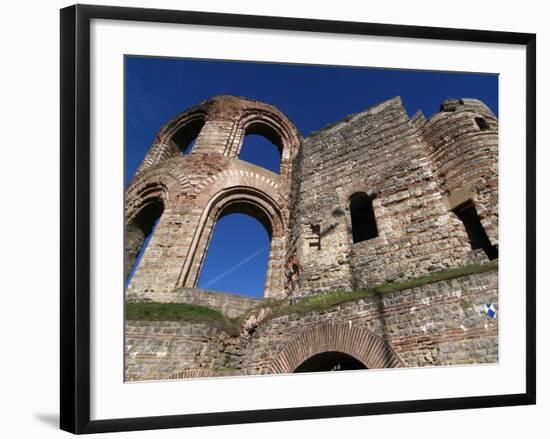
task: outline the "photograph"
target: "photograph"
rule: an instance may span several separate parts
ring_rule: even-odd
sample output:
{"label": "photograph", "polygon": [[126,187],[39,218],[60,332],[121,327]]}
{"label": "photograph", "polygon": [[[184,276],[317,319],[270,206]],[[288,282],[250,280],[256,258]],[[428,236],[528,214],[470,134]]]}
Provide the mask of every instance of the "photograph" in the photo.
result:
{"label": "photograph", "polygon": [[124,307],[124,382],[205,379],[258,375],[379,370],[393,368],[468,367],[499,363],[499,72],[414,70],[393,68],[151,56],[127,53],[124,59],[124,212],[110,212],[124,217],[124,272],[120,274],[120,297]]}

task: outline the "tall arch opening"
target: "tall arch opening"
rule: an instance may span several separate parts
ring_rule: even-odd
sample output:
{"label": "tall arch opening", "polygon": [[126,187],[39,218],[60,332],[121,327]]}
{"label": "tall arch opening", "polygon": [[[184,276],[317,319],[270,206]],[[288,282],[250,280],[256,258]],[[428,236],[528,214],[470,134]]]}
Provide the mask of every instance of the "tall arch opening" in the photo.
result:
{"label": "tall arch opening", "polygon": [[125,286],[128,286],[143,254],[146,249],[149,242],[164,210],[164,204],[159,198],[155,198],[149,202],[126,224],[125,231]]}
{"label": "tall arch opening", "polygon": [[349,197],[351,219],[353,243],[357,243],[374,238],[378,236],[378,229],[377,225],[371,196],[370,198],[365,192],[357,192]]}
{"label": "tall arch opening", "polygon": [[256,297],[263,297],[267,276],[272,230],[269,218],[260,210],[250,205],[237,203],[229,206],[221,212],[215,223],[200,274],[197,287],[222,291]]}
{"label": "tall arch opening", "polygon": [[[196,288],[199,284],[199,279],[208,251],[209,244],[213,239],[213,234],[216,224],[227,215],[234,213],[245,214],[253,217],[263,226],[270,240],[266,279],[262,297],[282,298],[284,294],[284,272],[280,268],[284,264],[286,252],[285,220],[281,206],[271,192],[270,186],[263,189],[247,186],[236,185],[226,188],[226,181],[223,179],[215,181],[218,186],[223,187],[212,196],[205,192],[196,199],[203,207],[203,212],[198,220],[197,228],[190,243],[187,256],[181,267],[180,275],[176,285],[188,288]],[[247,238],[250,229],[246,229],[246,233],[235,235],[242,241],[251,241]],[[247,256],[259,250],[259,246],[254,248]]]}
{"label": "tall arch opening", "polygon": [[242,146],[239,153],[239,159],[251,163],[269,170],[275,173],[280,173],[283,144],[279,134],[271,127],[263,123],[252,123],[246,128]]}
{"label": "tall arch opening", "polygon": [[176,131],[173,135],[171,139],[173,144],[178,152],[183,155],[187,155],[191,152],[200,133],[202,129],[206,122],[201,118],[197,118],[192,120],[185,124]]}
{"label": "tall arch opening", "polygon": [[327,352],[323,352],[312,356],[300,364],[294,371],[294,373],[318,372],[325,371],[334,371],[357,370],[367,369],[367,366],[356,358],[348,354],[336,351],[329,351]]}

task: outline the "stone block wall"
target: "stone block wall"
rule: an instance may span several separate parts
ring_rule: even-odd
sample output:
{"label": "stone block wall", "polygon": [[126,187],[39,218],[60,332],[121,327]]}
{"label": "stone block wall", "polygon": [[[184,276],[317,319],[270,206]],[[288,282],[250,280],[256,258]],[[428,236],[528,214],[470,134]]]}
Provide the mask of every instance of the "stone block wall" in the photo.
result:
{"label": "stone block wall", "polygon": [[[399,98],[395,98],[353,116],[304,139],[300,172],[293,191],[293,240],[301,267],[299,282],[295,295],[300,296],[333,289],[354,289],[367,287],[385,282],[417,277],[433,271],[462,265],[470,260],[471,253],[464,227],[449,208],[447,187],[442,185],[441,167],[433,155],[431,145],[438,123],[444,126],[448,113],[438,114],[427,122],[420,117],[410,120]],[[353,243],[349,198],[356,192],[366,193],[372,200],[379,236],[361,242]],[[476,166],[475,161],[465,159],[471,156],[471,151],[489,151],[490,168],[483,168],[481,173],[491,174],[490,181],[497,180],[494,135],[478,137],[484,146],[468,143],[467,130],[462,125],[454,128],[454,135],[463,135],[462,148],[455,149],[455,161],[450,166],[457,165],[457,157],[463,157],[464,166]],[[315,227],[318,231],[318,246],[310,247],[308,233]],[[496,201],[494,197],[485,203],[495,209]],[[474,117],[469,113],[468,128],[474,123]],[[432,134],[425,138],[423,133]]]}
{"label": "stone block wall", "polygon": [[[162,127],[127,190],[125,200],[125,273],[129,273],[148,233],[143,226],[143,216],[148,213],[154,218],[145,218],[147,223],[156,223],[156,227],[136,269],[127,290],[128,298],[153,300],[182,287],[196,287],[214,227],[218,219],[227,213],[246,213],[258,219],[265,227],[271,238],[271,243],[265,289],[265,297],[284,297],[284,268],[289,214],[288,203],[291,181],[292,164],[301,141],[299,133],[290,121],[277,109],[261,102],[230,96],[219,96],[205,101],[177,116]],[[272,140],[279,149],[281,156],[281,168],[278,174],[238,159],[245,135],[259,133]],[[184,156],[182,152],[195,135],[196,140],[190,152]],[[154,203],[162,203],[162,209],[150,209]],[[162,210],[162,215],[153,216],[157,210]]]}
{"label": "stone block wall", "polygon": [[[396,354],[403,366],[408,367],[462,364],[491,363],[498,361],[498,320],[489,318],[485,311],[485,304],[491,303],[498,307],[497,272],[492,272],[445,281],[348,303],[320,312],[314,312],[304,316],[293,315],[280,317],[260,326],[248,345],[246,360],[242,366],[250,373],[269,373],[281,350],[296,337],[314,327],[321,326],[343,325],[349,328],[362,328],[375,335]],[[302,349],[313,352],[315,348],[309,343],[303,343]],[[325,337],[319,343],[328,343]]]}
{"label": "stone block wall", "polygon": [[[498,121],[489,108],[479,100],[471,99],[447,100],[442,106],[441,111],[424,123],[418,123],[419,132],[428,147],[428,154],[438,178],[449,209],[453,208],[470,199],[474,204],[483,226],[492,244],[498,246]],[[460,242],[464,247],[468,247],[467,240],[464,235]],[[461,227],[456,218],[452,218],[460,232]]]}
{"label": "stone block wall", "polygon": [[[498,320],[487,317],[484,307],[487,302],[498,306],[498,274],[493,271],[359,300],[304,315],[291,314],[274,318],[248,312],[270,302],[195,289],[217,219],[231,213],[248,213],[263,224],[271,239],[264,297],[287,303],[326,291],[362,289],[389,282],[411,279],[449,268],[487,262],[498,255],[498,120],[483,103],[474,99],[449,99],[442,104],[440,111],[427,120],[420,111],[410,119],[399,98],[391,99],[336,123],[304,139],[281,111],[267,104],[234,96],[217,96],[182,113],[162,127],[127,190],[125,198],[125,272],[129,273],[151,227],[154,231],[126,291],[126,300],[189,303],[214,308],[230,318],[242,318],[241,335],[228,334],[219,327],[200,323],[126,321],[126,380],[138,380],[293,372],[307,357],[329,351],[340,351],[354,357],[369,368],[488,363],[498,361]],[[272,141],[282,154],[279,174],[238,159],[246,134],[260,134]],[[377,235],[354,242],[350,198],[359,192],[371,201]],[[475,245],[475,233],[484,235],[494,251],[493,257]],[[466,205],[479,227],[474,233],[461,214]],[[195,138],[192,150],[183,153]]]}
{"label": "stone block wall", "polygon": [[298,362],[318,352],[333,350],[350,354],[371,368],[390,367],[408,367],[490,363],[498,362],[498,319],[490,318],[485,311],[485,304],[493,304],[498,310],[498,271],[491,271],[368,298],[364,298],[303,315],[292,314],[262,321],[251,335],[243,331],[239,337],[232,337],[217,329],[204,324],[193,324],[181,322],[126,322],[126,380],[162,379],[177,377],[290,373]]}
{"label": "stone block wall", "polygon": [[[335,289],[354,290],[388,282],[413,278],[439,270],[488,260],[487,256],[473,245],[465,225],[454,210],[468,201],[474,205],[480,222],[492,245],[498,247],[498,121],[486,106],[475,99],[449,100],[443,103],[440,111],[428,120],[419,112],[410,120],[399,98],[391,99],[336,123],[302,140],[293,124],[276,108],[260,102],[229,96],[221,96],[207,100],[179,115],[162,128],[126,193],[126,274],[131,267],[147,233],[141,227],[143,212],[154,212],[153,203],[162,203],[163,212],[128,289],[129,298],[152,299],[170,294],[177,288],[196,288],[215,223],[224,214],[235,212],[250,214],[263,223],[272,239],[264,295],[272,298],[299,297]],[[260,133],[279,146],[281,153],[281,173],[277,174],[237,159],[246,133]],[[350,197],[357,193],[366,194],[372,201],[378,236],[359,242],[353,242]],[[189,140],[183,134],[187,128],[198,137],[189,155],[182,156],[176,141]]]}
{"label": "stone block wall", "polygon": [[[262,301],[256,298],[217,291],[195,288],[179,288],[166,293],[157,293],[154,297],[155,302],[168,303],[181,303],[197,305],[209,308],[220,312],[231,319],[243,315],[248,311],[257,306]],[[136,296],[128,292],[126,299],[128,301],[144,302],[148,300],[142,296]]]}
{"label": "stone block wall", "polygon": [[136,381],[165,379],[178,372],[200,370],[212,372],[207,375],[214,375],[226,369],[233,369],[240,364],[240,340],[229,336],[215,327],[206,324],[181,322],[135,321],[125,321],[125,381]]}

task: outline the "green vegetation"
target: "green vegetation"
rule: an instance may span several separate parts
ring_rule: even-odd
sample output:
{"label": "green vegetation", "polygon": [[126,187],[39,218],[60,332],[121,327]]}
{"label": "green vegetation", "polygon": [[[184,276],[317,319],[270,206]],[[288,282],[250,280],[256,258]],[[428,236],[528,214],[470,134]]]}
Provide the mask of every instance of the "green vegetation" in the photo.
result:
{"label": "green vegetation", "polygon": [[499,267],[497,261],[487,264],[476,264],[463,267],[444,270],[433,273],[429,275],[399,282],[389,282],[375,287],[354,291],[347,291],[339,290],[321,294],[306,297],[298,302],[290,305],[284,305],[281,303],[272,307],[272,312],[268,318],[273,318],[284,315],[295,314],[303,315],[315,311],[325,311],[332,307],[348,302],[364,298],[370,298],[381,294],[385,294],[412,288],[419,287],[440,281],[449,280],[473,274],[486,272],[495,270]]}
{"label": "green vegetation", "polygon": [[238,335],[240,328],[239,319],[230,319],[226,317],[218,311],[202,306],[190,304],[178,303],[136,302],[127,302],[125,309],[125,316],[126,320],[144,321],[183,321],[193,323],[203,323],[208,324],[226,332],[231,335]]}
{"label": "green vegetation", "polygon": [[[370,298],[380,295],[422,286],[446,280],[454,279],[473,274],[482,273],[498,269],[498,261],[487,264],[477,264],[435,272],[429,275],[399,282],[389,282],[375,287],[354,291],[348,291],[338,290],[306,297],[295,303],[289,304],[287,300],[266,299],[249,311],[255,313],[261,308],[267,308],[271,310],[266,320],[286,315],[295,314],[302,315],[312,312],[324,312],[335,306],[364,298]],[[183,321],[193,323],[204,323],[217,328],[232,336],[238,336],[244,316],[229,319],[220,312],[203,306],[189,304],[146,302],[130,302],[126,304],[125,314],[126,320],[147,321]]]}

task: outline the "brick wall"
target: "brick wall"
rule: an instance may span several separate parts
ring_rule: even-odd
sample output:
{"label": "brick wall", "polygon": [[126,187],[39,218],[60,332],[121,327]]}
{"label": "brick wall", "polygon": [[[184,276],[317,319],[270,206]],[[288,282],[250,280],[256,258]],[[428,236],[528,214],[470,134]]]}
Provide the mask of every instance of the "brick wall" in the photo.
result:
{"label": "brick wall", "polygon": [[[492,303],[498,310],[498,272],[491,271],[374,297],[362,299],[304,315],[291,315],[263,320],[251,336],[243,331],[239,337],[231,337],[219,330],[204,324],[193,324],[178,322],[142,322],[130,321],[126,323],[126,376],[127,380],[163,379],[187,370],[207,369],[211,375],[285,373],[295,366],[293,358],[306,358],[314,353],[329,350],[342,351],[362,360],[368,367],[406,367],[488,363],[498,362],[498,319],[489,318],[485,311],[485,304]],[[293,357],[288,355],[288,350],[297,352]]]}

